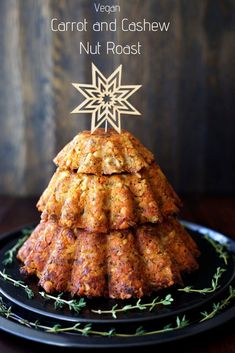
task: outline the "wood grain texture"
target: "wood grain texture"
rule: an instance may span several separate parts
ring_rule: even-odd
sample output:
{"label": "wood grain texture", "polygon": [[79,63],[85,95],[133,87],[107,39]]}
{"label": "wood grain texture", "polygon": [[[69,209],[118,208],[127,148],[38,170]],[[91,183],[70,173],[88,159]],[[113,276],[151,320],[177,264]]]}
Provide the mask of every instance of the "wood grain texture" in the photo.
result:
{"label": "wood grain texture", "polygon": [[[119,4],[122,12],[114,14],[95,13],[93,0],[0,0],[0,7],[0,190],[0,194],[25,195],[39,194],[47,184],[54,170],[52,159],[63,146],[78,132],[90,128],[90,114],[69,115],[71,111],[82,101],[81,95],[72,87],[71,82],[91,83],[91,61],[107,76],[120,64],[123,64],[123,84],[142,84],[142,88],[129,99],[142,114],[141,116],[122,116],[122,127],[131,131],[149,148],[154,152],[156,159],[178,192],[188,192],[192,191],[226,193],[235,192],[235,125],[234,121],[235,63],[235,0],[208,0],[204,1],[166,0],[110,0],[108,4]],[[55,17],[62,21],[77,21],[85,18],[90,22],[127,18],[132,21],[138,21],[144,19],[151,21],[171,21],[169,32],[122,32],[124,31],[96,33],[89,30],[85,32],[51,32],[50,27],[50,20]],[[123,55],[93,55],[79,54],[79,41],[95,43],[99,40],[103,45],[107,41],[114,41],[121,44],[134,44],[139,40],[142,45],[142,54],[129,56]],[[95,1],[106,4],[107,0]]]}

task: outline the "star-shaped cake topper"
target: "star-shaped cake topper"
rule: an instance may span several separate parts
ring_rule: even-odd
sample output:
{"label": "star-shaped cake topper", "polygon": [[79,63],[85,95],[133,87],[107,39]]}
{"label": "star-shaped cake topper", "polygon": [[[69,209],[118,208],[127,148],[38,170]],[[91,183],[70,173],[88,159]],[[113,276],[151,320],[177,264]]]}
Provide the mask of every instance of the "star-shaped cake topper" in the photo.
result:
{"label": "star-shaped cake topper", "polygon": [[118,132],[121,133],[121,121],[120,116],[121,114],[134,115],[140,115],[140,112],[134,108],[132,104],[128,102],[128,98],[142,86],[140,85],[121,85],[122,65],[121,65],[107,78],[100,72],[96,66],[92,63],[92,84],[87,84],[71,83],[86,99],[70,113],[92,113],[91,130],[92,134],[99,126],[105,122],[105,127],[107,131],[107,122]]}

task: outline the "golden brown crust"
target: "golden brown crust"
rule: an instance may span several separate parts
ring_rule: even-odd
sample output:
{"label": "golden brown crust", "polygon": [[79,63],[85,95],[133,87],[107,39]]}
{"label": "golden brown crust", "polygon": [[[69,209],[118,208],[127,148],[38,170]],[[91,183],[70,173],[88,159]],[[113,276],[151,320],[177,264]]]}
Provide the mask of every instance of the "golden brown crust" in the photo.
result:
{"label": "golden brown crust", "polygon": [[163,215],[166,217],[179,212],[180,207],[182,207],[182,203],[180,199],[173,189],[171,185],[168,181],[166,177],[160,168],[156,163],[152,163],[148,169],[144,169],[142,173],[143,177],[147,179],[150,185],[156,199],[159,200],[159,206],[162,211]]}
{"label": "golden brown crust", "polygon": [[23,245],[19,250],[17,256],[17,257],[20,261],[24,262],[31,252],[35,247],[38,242],[39,238],[44,231],[47,226],[47,223],[43,222],[42,222],[38,224],[38,225],[34,230],[29,238],[25,241]]}
{"label": "golden brown crust", "polygon": [[92,233],[79,230],[72,231],[60,226],[55,222],[42,222],[34,231],[30,237],[18,252],[18,258],[24,261],[23,271],[26,275],[36,274],[40,279],[39,283],[47,292],[60,291],[67,291],[74,295],[91,297],[102,296],[109,296],[110,298],[123,299],[148,295],[153,291],[168,287],[181,282],[181,273],[190,272],[197,268],[196,258],[199,254],[197,246],[193,240],[176,219],[172,218],[166,222],[158,225],[147,224],[129,230],[115,231],[106,234]]}
{"label": "golden brown crust", "polygon": [[74,260],[74,255],[76,242],[76,238],[71,230],[64,228],[58,228],[56,237],[51,250],[49,253],[50,255],[41,274],[39,283],[47,292],[56,291],[66,291],[68,287],[68,282],[70,279],[72,269]]}
{"label": "golden brown crust", "polygon": [[86,296],[90,297],[103,296],[108,295],[106,279],[107,274],[106,261],[106,244],[103,240],[102,235],[95,233],[88,233],[79,231],[77,234],[76,250],[74,256],[73,270],[71,275],[70,288],[72,295]]}
{"label": "golden brown crust", "polygon": [[[59,229],[57,225],[53,222],[41,222],[31,235],[26,242],[19,251],[17,257],[21,260],[24,255],[24,265],[21,269],[21,273],[31,274],[35,274],[40,278],[42,272],[49,257],[50,253],[53,248],[53,244],[59,233]],[[35,242],[35,231],[38,237]],[[26,254],[28,246],[28,256]]]}
{"label": "golden brown crust", "polygon": [[141,272],[140,263],[140,257],[136,245],[134,234],[130,231],[117,231],[110,233],[107,237],[107,269],[108,277],[109,297],[114,298],[126,299],[132,297],[142,297],[144,294],[144,279]]}
{"label": "golden brown crust", "polygon": [[173,268],[176,268],[180,272],[191,272],[197,269],[198,265],[196,259],[200,253],[195,242],[182,226],[177,219],[173,218],[169,218],[167,222],[161,225],[157,225],[153,228],[155,233],[155,238],[157,238],[161,245],[165,250],[174,265]]}
{"label": "golden brown crust", "polygon": [[128,132],[123,130],[120,134],[111,128],[106,134],[103,129],[97,129],[92,135],[89,130],[82,132],[75,136],[74,139],[65,146],[54,159],[55,164],[59,166],[62,169],[66,169],[75,170],[79,173],[91,174],[102,175],[100,174],[110,175],[116,173],[124,173],[122,172],[134,173],[139,171],[143,168],[148,166],[154,159],[152,153],[145,148],[133,135]]}
{"label": "golden brown crust", "polygon": [[138,248],[141,255],[142,259],[143,268],[146,279],[150,287],[156,289],[160,289],[172,286],[175,283],[180,283],[180,273],[178,268],[173,262],[170,255],[166,250],[162,243],[160,238],[157,234],[155,227],[146,225],[138,228],[136,232]]}
{"label": "golden brown crust", "polygon": [[51,219],[58,220],[60,225],[71,228],[81,228],[91,232],[108,232],[109,230],[126,229],[130,227],[148,222],[153,223],[161,222],[167,216],[178,212],[180,204],[180,200],[168,183],[166,178],[157,165],[154,162],[149,168],[139,173],[133,174],[126,174],[107,176],[102,176],[78,174],[63,170],[58,169],[52,178],[51,181],[41,197],[37,205],[38,209],[43,212],[42,219],[46,220]]}
{"label": "golden brown crust", "polygon": [[62,149],[54,161],[59,166],[36,206],[42,213],[42,220],[19,251],[17,256],[24,264],[20,271],[29,275],[37,275],[40,284],[48,294],[57,291],[66,291],[74,295],[93,297],[106,296],[117,299],[139,298],[152,292],[182,282],[181,273],[194,271],[198,266],[196,258],[199,254],[197,246],[191,237],[174,217],[180,209],[181,202],[158,165],[154,161],[153,155],[133,136],[128,132],[124,131],[120,134],[111,129],[106,133],[100,128],[92,135],[88,130],[78,135]]}

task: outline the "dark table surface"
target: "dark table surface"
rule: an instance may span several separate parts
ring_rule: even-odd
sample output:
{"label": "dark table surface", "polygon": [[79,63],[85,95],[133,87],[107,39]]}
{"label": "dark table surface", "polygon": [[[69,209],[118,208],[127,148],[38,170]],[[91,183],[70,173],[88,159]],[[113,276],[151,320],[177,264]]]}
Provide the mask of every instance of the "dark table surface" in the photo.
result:
{"label": "dark table surface", "polygon": [[[184,207],[181,214],[181,218],[212,228],[225,234],[235,239],[235,197],[219,197],[192,195],[183,197]],[[235,353],[235,317],[234,319],[220,327],[188,339],[182,340],[175,343],[154,347],[147,347],[148,351],[168,352],[173,351],[196,353]],[[0,196],[0,233],[7,232],[29,223],[39,221],[39,215],[35,207],[36,198],[17,198]],[[63,349],[56,347],[51,347],[40,344],[27,341],[5,333],[0,330],[0,353],[11,352],[18,353],[57,352],[68,351],[68,349]],[[75,349],[80,352],[84,350]]]}

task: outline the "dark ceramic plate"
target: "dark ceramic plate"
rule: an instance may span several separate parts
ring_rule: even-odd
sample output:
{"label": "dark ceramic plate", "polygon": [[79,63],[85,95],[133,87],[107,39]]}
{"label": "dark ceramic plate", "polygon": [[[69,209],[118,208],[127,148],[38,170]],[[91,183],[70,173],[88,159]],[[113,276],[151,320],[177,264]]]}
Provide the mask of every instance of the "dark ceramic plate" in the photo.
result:
{"label": "dark ceramic plate", "polygon": [[[227,309],[213,318],[204,322],[192,324],[184,328],[179,329],[163,333],[143,336],[125,337],[114,337],[85,336],[74,334],[59,334],[49,333],[27,327],[4,318],[0,317],[0,328],[5,331],[19,337],[32,341],[55,346],[70,348],[106,349],[115,348],[129,348],[134,347],[155,345],[167,343],[175,341],[199,334],[219,326],[227,322],[235,317],[235,305]],[[151,321],[151,331],[157,329],[158,327],[154,321]],[[25,310],[23,318],[28,319],[28,314]]]}
{"label": "dark ceramic plate", "polygon": [[[36,296],[29,301],[25,292],[20,288],[15,288],[12,284],[0,279],[0,292],[13,303],[28,311],[53,319],[74,322],[78,321],[101,324],[113,323],[117,324],[122,323],[131,323],[166,319],[183,313],[187,311],[197,310],[208,302],[212,300],[228,287],[235,275],[234,264],[232,253],[230,253],[225,273],[222,274],[220,281],[220,287],[215,291],[206,295],[195,293],[186,293],[178,291],[177,287],[170,289],[160,291],[151,297],[142,299],[143,303],[150,302],[157,296],[162,299],[170,292],[175,301],[169,306],[161,306],[152,311],[129,311],[125,313],[119,313],[116,320],[109,314],[98,315],[90,311],[94,309],[109,310],[116,304],[123,306],[128,303],[134,304],[137,300],[130,300],[124,301],[101,299],[93,299],[87,300],[86,308],[82,310],[79,314],[71,312],[66,308],[59,310],[55,310],[53,301],[47,301],[37,293],[41,290],[37,285],[37,279],[29,278],[27,283],[34,292]],[[210,243],[204,237],[204,233],[230,247],[233,245],[230,239],[218,233],[200,226],[184,223],[184,224],[195,240],[201,250],[201,255],[199,259],[199,270],[192,274],[184,277],[184,286],[192,286],[199,289],[210,287],[213,274],[216,272],[217,267],[224,267],[224,262],[219,257]],[[20,230],[13,232],[0,237],[0,268],[3,269],[2,260],[6,251],[14,246],[18,238],[22,235]],[[16,259],[11,266],[6,267],[6,272],[14,278],[26,280],[19,272],[20,264]]]}
{"label": "dark ceramic plate", "polygon": [[[197,288],[202,288],[210,286],[211,278],[218,266],[223,267],[223,261],[217,257],[218,255],[203,237],[206,234],[223,244],[228,246],[229,256],[227,270],[223,275],[221,279],[221,286],[216,292],[206,296],[194,294],[185,294],[174,289],[170,291],[175,300],[174,305],[167,309],[159,308],[156,312],[152,313],[145,312],[135,313],[130,312],[117,320],[111,320],[113,324],[109,325],[110,319],[106,317],[92,317],[89,311],[73,317],[69,312],[59,312],[55,311],[51,303],[45,303],[36,296],[34,299],[30,300],[25,299],[25,293],[18,288],[12,286],[8,286],[6,282],[1,281],[1,291],[8,298],[4,298],[4,302],[12,307],[13,311],[25,319],[33,322],[38,318],[42,324],[52,326],[60,321],[61,325],[70,325],[69,321],[77,320],[78,321],[93,321],[95,326],[100,330],[106,330],[112,327],[123,332],[135,332],[136,328],[143,324],[146,329],[152,331],[164,326],[165,324],[175,322],[176,315],[181,315],[187,311],[186,316],[190,318],[191,324],[184,328],[163,333],[140,336],[128,337],[111,337],[83,336],[73,333],[59,334],[47,333],[40,330],[36,330],[2,317],[0,317],[0,327],[5,331],[30,340],[56,346],[84,348],[103,348],[132,347],[164,343],[174,341],[200,333],[222,324],[235,317],[235,305],[231,306],[213,318],[209,320],[199,323],[195,321],[195,317],[202,311],[207,310],[210,312],[212,308],[212,303],[208,300],[219,301],[228,291],[228,286],[231,282],[234,276],[234,270],[233,255],[235,247],[233,241],[221,234],[201,226],[190,223],[184,222],[184,224],[196,240],[202,252],[200,260],[200,271],[185,279],[185,285],[193,285]],[[15,243],[17,237],[21,236],[21,232],[17,231],[0,237],[0,256]],[[19,276],[17,268],[18,264],[15,263],[6,270],[14,276]],[[100,301],[94,300],[95,303],[89,302],[89,308],[106,305]],[[35,284],[30,284],[31,288],[36,288]],[[112,306],[114,302],[105,304],[108,306]],[[162,297],[165,293],[157,293]]]}

